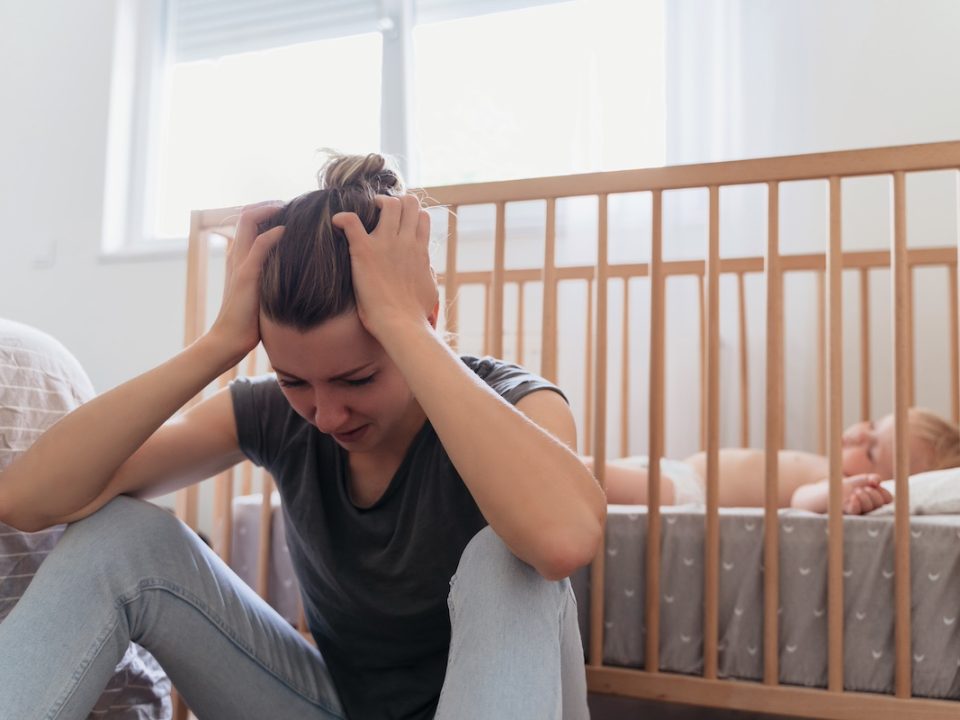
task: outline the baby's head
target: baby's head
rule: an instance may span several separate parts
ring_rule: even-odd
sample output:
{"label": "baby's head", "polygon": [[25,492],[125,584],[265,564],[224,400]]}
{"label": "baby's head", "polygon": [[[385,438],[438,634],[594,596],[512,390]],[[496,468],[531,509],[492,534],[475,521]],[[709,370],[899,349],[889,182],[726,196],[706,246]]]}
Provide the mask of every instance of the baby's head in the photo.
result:
{"label": "baby's head", "polygon": [[[912,408],[908,411],[910,462],[910,475],[933,470],[960,466],[960,430],[954,425],[933,412],[918,408]],[[864,421],[853,425],[844,432],[842,443],[843,447],[843,475],[848,476],[866,473],[876,473],[886,480],[894,477],[894,433],[895,425],[893,415],[888,415],[877,421]]]}

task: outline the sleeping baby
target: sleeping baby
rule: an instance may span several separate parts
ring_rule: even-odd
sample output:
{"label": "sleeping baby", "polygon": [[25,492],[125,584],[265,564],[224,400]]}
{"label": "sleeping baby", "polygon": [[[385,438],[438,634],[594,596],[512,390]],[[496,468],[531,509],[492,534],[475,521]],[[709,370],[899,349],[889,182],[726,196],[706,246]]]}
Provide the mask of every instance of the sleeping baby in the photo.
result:
{"label": "sleeping baby", "polygon": [[[894,474],[894,420],[891,414],[876,422],[864,421],[847,428],[842,437],[843,509],[846,514],[864,514],[893,501],[888,481]],[[908,412],[910,475],[960,466],[960,429],[928,410],[913,408]],[[802,451],[784,450],[779,452],[779,506],[822,512],[827,511],[829,463],[827,457]],[[765,451],[756,449],[724,448],[719,451],[719,505],[729,507],[760,507],[764,501]],[[661,505],[704,504],[705,498],[706,454],[701,452],[680,461],[661,459]],[[608,504],[647,504],[647,457],[639,456],[606,461],[605,480]],[[593,468],[592,458],[584,458],[589,468]]]}

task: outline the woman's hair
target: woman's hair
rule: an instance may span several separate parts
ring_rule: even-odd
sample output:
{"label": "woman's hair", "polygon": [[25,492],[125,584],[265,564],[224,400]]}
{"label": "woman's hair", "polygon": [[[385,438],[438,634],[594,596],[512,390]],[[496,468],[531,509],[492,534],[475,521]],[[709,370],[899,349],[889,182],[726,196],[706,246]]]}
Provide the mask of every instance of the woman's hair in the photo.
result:
{"label": "woman's hair", "polygon": [[949,422],[931,411],[919,408],[910,408],[908,415],[908,421],[911,432],[928,444],[931,449],[931,466],[928,470],[933,470],[960,467],[960,431],[956,424]]}
{"label": "woman's hair", "polygon": [[260,233],[279,225],[285,226],[283,237],[268,253],[262,268],[260,286],[260,306],[264,315],[277,324],[292,327],[302,332],[353,309],[355,305],[348,242],[343,231],[333,225],[330,218],[342,211],[355,212],[368,232],[372,232],[378,223],[380,211],[374,200],[376,194],[402,196],[406,190],[396,166],[386,157],[378,154],[358,155],[332,155],[318,173],[319,189],[293,199],[259,228]]}

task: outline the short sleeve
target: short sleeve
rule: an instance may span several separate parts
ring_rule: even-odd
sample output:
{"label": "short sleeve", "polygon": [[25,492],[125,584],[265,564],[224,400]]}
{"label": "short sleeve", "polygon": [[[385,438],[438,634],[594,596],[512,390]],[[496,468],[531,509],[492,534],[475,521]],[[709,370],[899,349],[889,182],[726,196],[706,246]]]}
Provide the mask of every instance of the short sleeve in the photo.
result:
{"label": "short sleeve", "polygon": [[500,396],[509,403],[514,405],[527,395],[540,390],[548,390],[558,393],[565,401],[569,402],[563,392],[554,384],[520,366],[489,357],[479,358],[464,355],[461,360],[469,367]]}
{"label": "short sleeve", "polygon": [[239,446],[244,455],[256,465],[271,470],[287,437],[305,423],[291,408],[273,375],[265,375],[251,378],[242,377],[231,382],[230,386]]}

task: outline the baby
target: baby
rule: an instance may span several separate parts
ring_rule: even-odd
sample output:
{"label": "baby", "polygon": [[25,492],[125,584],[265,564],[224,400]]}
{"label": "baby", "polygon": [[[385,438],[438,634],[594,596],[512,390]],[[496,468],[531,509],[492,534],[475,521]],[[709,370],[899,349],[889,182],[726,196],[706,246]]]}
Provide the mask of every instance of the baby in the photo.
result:
{"label": "baby", "polygon": [[[879,483],[894,476],[894,420],[891,414],[877,421],[864,421],[847,428],[842,438],[843,509],[846,514],[864,514],[892,501],[892,495]],[[802,451],[782,450],[779,454],[779,482],[778,505],[819,512],[827,511],[829,464],[828,457]],[[910,474],[945,468],[960,466],[960,430],[953,424],[927,410],[912,408],[908,414],[910,458]],[[730,507],[762,506],[764,501],[765,451],[757,449],[725,448],[719,451],[719,505]],[[701,452],[680,461],[661,460],[661,474],[666,481],[661,486],[661,504],[667,505],[705,502],[706,454]],[[647,504],[647,457],[634,457],[607,461],[605,480],[608,504]],[[585,458],[588,467],[593,467],[592,458]]]}

